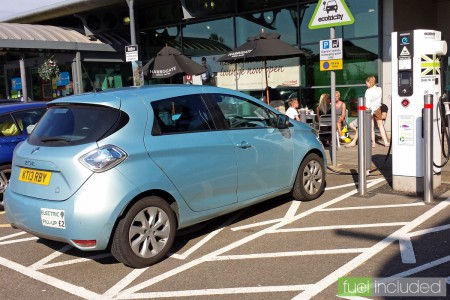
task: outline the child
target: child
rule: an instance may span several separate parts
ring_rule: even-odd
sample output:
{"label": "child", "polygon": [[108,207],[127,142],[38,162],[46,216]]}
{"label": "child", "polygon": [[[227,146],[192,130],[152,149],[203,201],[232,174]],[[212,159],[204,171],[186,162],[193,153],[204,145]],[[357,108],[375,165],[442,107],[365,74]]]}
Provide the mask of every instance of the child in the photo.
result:
{"label": "child", "polygon": [[297,110],[299,106],[298,98],[289,98],[288,103],[289,107],[285,114],[290,118],[295,120],[300,121],[300,118]]}

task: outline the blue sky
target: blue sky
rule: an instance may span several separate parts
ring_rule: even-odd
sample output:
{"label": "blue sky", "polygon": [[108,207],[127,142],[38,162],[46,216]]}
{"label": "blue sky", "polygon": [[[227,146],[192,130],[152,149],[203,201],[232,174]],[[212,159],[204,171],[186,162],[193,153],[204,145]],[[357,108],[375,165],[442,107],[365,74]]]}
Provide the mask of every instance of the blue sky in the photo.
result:
{"label": "blue sky", "polygon": [[9,17],[16,14],[23,13],[30,10],[34,10],[41,7],[53,4],[59,2],[65,2],[62,0],[0,0],[0,7],[1,5],[0,14],[0,19],[5,19],[3,18]]}

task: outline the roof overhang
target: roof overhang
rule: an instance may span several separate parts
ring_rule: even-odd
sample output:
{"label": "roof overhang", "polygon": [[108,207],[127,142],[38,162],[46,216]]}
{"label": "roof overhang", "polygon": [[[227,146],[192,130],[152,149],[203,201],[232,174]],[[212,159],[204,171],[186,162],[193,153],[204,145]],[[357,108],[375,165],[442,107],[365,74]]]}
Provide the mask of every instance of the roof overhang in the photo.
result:
{"label": "roof overhang", "polygon": [[27,49],[60,50],[85,51],[116,52],[117,50],[114,45],[105,43],[97,39],[91,38],[73,29],[47,25],[24,24],[6,23],[0,23],[0,48]]}

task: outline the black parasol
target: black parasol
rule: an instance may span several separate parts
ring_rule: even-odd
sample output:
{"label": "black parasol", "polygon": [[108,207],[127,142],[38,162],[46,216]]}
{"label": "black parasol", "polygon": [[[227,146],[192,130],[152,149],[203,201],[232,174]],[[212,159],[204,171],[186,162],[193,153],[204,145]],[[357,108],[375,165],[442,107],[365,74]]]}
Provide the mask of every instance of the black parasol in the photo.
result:
{"label": "black parasol", "polygon": [[206,68],[185,56],[179,51],[169,46],[166,46],[160,50],[154,58],[144,65],[143,69],[144,75],[148,76],[148,77],[153,79],[158,78],[168,78],[180,73],[187,75],[198,75],[206,72]]}
{"label": "black parasol", "polygon": [[307,54],[303,51],[294,47],[285,42],[280,40],[280,34],[273,32],[265,33],[264,31],[259,34],[248,38],[247,42],[217,60],[220,62],[236,63],[247,62],[251,62],[264,61],[264,66],[267,98],[268,104],[270,101],[268,89],[267,65],[266,60],[275,60],[293,57]]}

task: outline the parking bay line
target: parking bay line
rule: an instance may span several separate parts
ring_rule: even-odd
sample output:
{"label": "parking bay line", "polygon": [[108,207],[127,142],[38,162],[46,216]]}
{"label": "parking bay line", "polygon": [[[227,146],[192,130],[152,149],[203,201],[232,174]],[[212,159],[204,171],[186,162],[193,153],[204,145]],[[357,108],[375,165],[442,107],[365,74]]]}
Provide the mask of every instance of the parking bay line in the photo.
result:
{"label": "parking bay line", "polygon": [[[198,258],[183,265],[149,279],[127,289],[119,293],[117,299],[129,299],[132,295],[134,293],[155,284],[171,277],[194,267],[215,257],[234,249],[258,238],[272,231],[282,227],[294,221],[321,210],[322,209],[337,203],[357,193],[357,190],[353,190],[338,197],[297,215],[291,219],[285,220],[270,227],[264,229],[224,247],[210,253],[202,257]],[[368,188],[384,181],[385,181],[384,177],[373,181],[367,184]]]}
{"label": "parking bay line", "polygon": [[380,252],[407,233],[421,224],[445,208],[450,204],[450,198],[447,198],[445,201],[441,202],[412,221],[387,237],[370,248],[370,250],[362,253],[341,267],[319,281],[311,288],[294,297],[293,299],[310,299],[312,298],[331,285],[338,280],[338,278],[345,276],[358,267]]}

